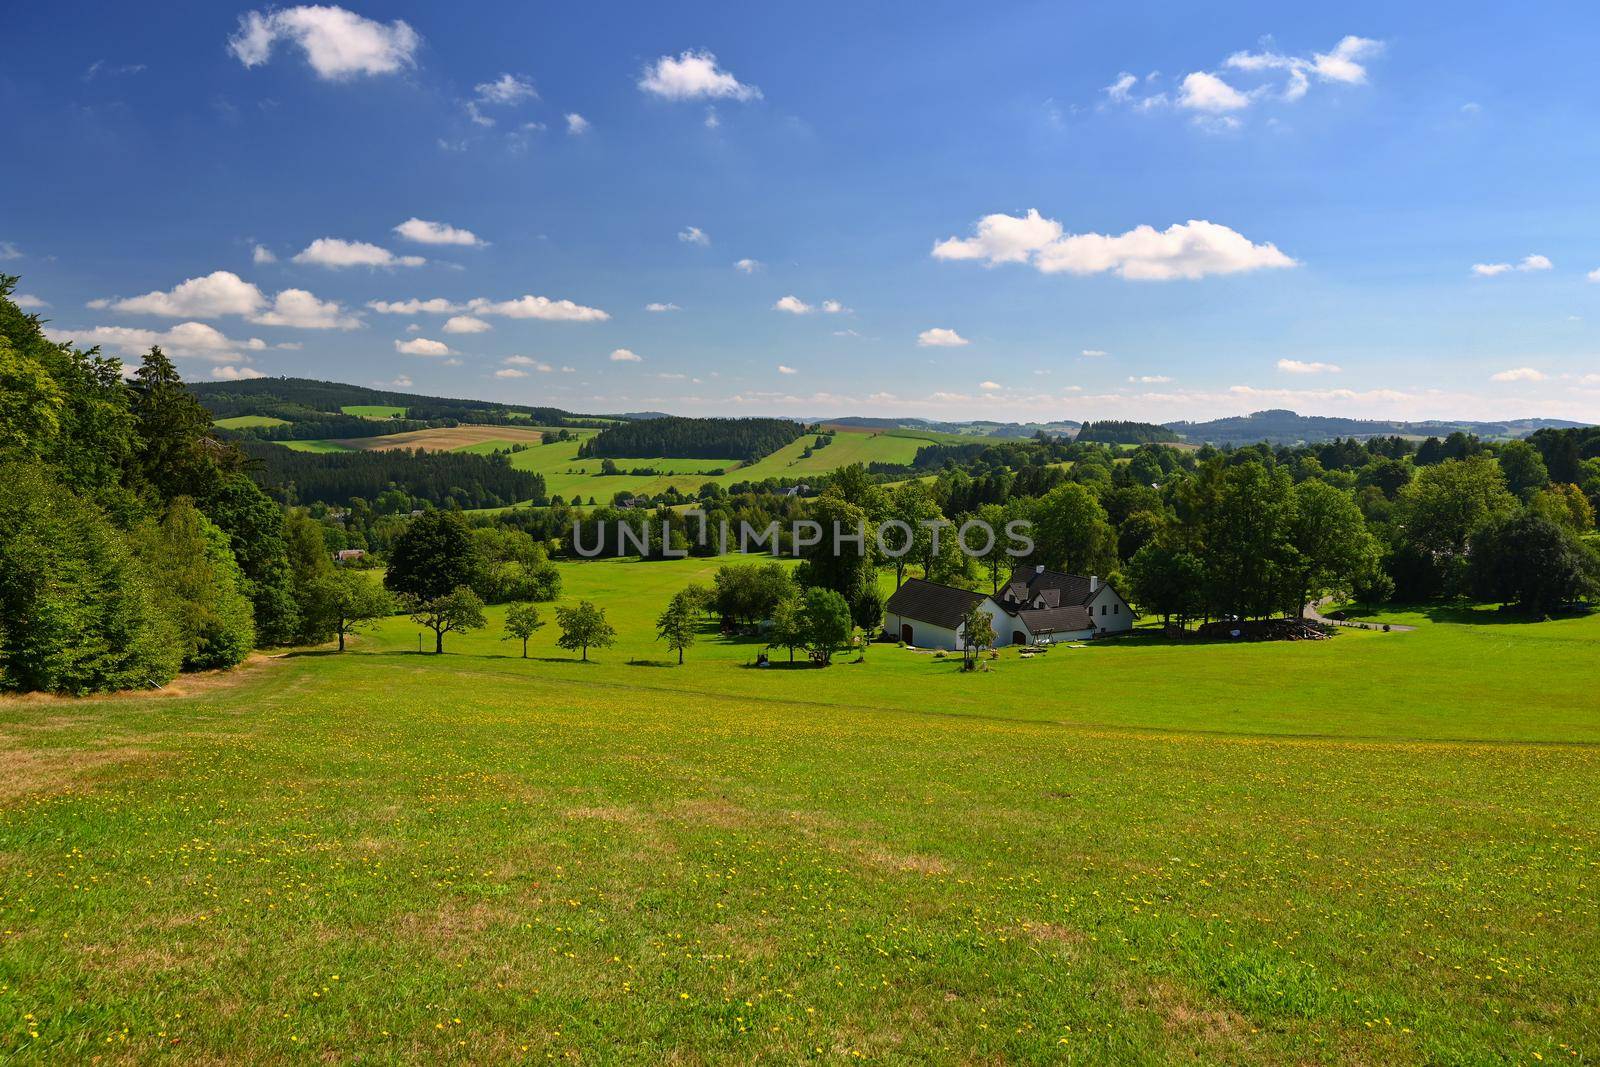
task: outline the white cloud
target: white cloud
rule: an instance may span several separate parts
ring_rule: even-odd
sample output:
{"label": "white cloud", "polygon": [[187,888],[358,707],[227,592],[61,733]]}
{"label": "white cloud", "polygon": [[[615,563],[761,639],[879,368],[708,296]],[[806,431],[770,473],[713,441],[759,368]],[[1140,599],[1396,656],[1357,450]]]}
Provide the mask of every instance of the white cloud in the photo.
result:
{"label": "white cloud", "polygon": [[821,308],[825,314],[844,314],[851,313],[851,309],[845,306],[839,301],[830,299],[822,301]]}
{"label": "white cloud", "polygon": [[497,79],[476,85],[475,90],[478,100],[486,104],[509,105],[536,98],[538,94],[531,81],[521,76],[503,72]]}
{"label": "white cloud", "polygon": [[457,315],[446,320],[442,327],[443,332],[455,334],[472,334],[490,331],[492,326],[480,319],[469,315]]}
{"label": "white cloud", "polygon": [[527,376],[526,371],[511,367],[506,367],[495,370],[494,377],[503,379],[522,378]]}
{"label": "white cloud", "polygon": [[649,312],[658,313],[681,310],[679,306],[674,303],[653,302],[645,305],[645,310]]}
{"label": "white cloud", "polygon": [[753,274],[762,270],[764,266],[760,261],[749,258],[745,258],[739,260],[734,263],[734,268],[739,271],[748,274]]}
{"label": "white cloud", "polygon": [[414,242],[435,245],[481,246],[486,243],[479,238],[471,231],[440,222],[430,221],[412,217],[392,229],[401,237]]}
{"label": "white cloud", "polygon": [[978,389],[991,392],[1003,389],[1002,384],[989,380],[979,383]]}
{"label": "white cloud", "polygon": [[275,263],[277,259],[276,255],[269,249],[263,245],[257,244],[253,247],[252,254],[252,262],[257,265],[261,265]]}
{"label": "white cloud", "polygon": [[405,388],[411,387],[414,383],[407,375],[401,374],[394,379],[391,384],[396,387]]}
{"label": "white cloud", "polygon": [[1279,359],[1276,365],[1278,370],[1286,373],[1306,375],[1328,373],[1339,373],[1343,370],[1339,365],[1323,362],[1308,362],[1290,359]]}
{"label": "white cloud", "polygon": [[1529,254],[1515,264],[1502,262],[1496,263],[1480,263],[1472,265],[1472,271],[1476,276],[1491,277],[1512,271],[1525,272],[1535,272],[1553,269],[1553,263],[1548,257],[1538,254]]}
{"label": "white cloud", "polygon": [[508,365],[526,366],[543,373],[550,373],[554,369],[550,364],[525,355],[513,355],[505,358],[502,362]]}
{"label": "white cloud", "polygon": [[1520,367],[1499,372],[1492,375],[1491,380],[1497,382],[1537,382],[1545,380],[1546,375],[1536,369],[1528,367]]}
{"label": "white cloud", "polygon": [[807,304],[794,295],[786,295],[775,302],[772,309],[792,314],[801,315],[811,313],[814,309],[811,305]]}
{"label": "white cloud", "polygon": [[407,341],[395,340],[394,345],[396,351],[404,354],[429,357],[439,357],[453,354],[451,349],[445,343],[434,340],[418,337]]}
{"label": "white cloud", "polygon": [[642,357],[628,349],[624,348],[618,348],[610,353],[609,359],[613,362],[631,362],[633,363],[642,362]]}
{"label": "white cloud", "polygon": [[337,301],[322,301],[306,290],[292,288],[278,292],[270,306],[257,313],[248,316],[249,321],[263,325],[308,329],[355,329],[364,325],[358,316],[346,314]]}
{"label": "white cloud", "polygon": [[413,298],[402,301],[385,301],[377,300],[368,302],[367,307],[381,314],[415,315],[420,313],[447,314],[465,310],[465,305],[453,303],[443,298],[419,299]]}
{"label": "white cloud", "polygon": [[1147,376],[1130,376],[1127,380],[1132,383],[1151,384],[1159,384],[1168,383],[1172,381],[1171,377],[1159,375],[1151,375]]}
{"label": "white cloud", "polygon": [[191,321],[178,324],[165,331],[115,326],[100,326],[87,329],[47,329],[46,333],[54,340],[69,340],[84,346],[100,345],[127,355],[140,355],[156,344],[175,357],[207,359],[218,362],[237,362],[244,351],[260,351],[267,348],[266,343],[258,338],[239,340],[230,338],[208,324]]}
{"label": "white cloud", "polygon": [[1600,283],[1600,268],[1597,268],[1588,272],[1586,276],[1589,281]]}
{"label": "white cloud", "polygon": [[217,380],[235,380],[254,379],[266,377],[264,373],[248,366],[222,365],[211,368],[210,377]]}
{"label": "white cloud", "polygon": [[797,369],[786,365],[780,364],[776,367],[779,373],[785,375],[793,375],[798,373]]}
{"label": "white cloud", "polygon": [[33,294],[14,294],[11,298],[12,302],[22,309],[27,310],[35,310],[48,308],[51,306],[48,302]]}
{"label": "white cloud", "polygon": [[360,74],[390,74],[414,64],[414,53],[422,40],[408,24],[399,20],[386,24],[371,20],[336,6],[299,6],[265,12],[251,11],[240,17],[238,31],[228,40],[228,48],[236,58],[248,68],[266,63],[277,41],[284,40],[300,45],[309,64],[320,78],[338,81]]}
{"label": "white cloud", "polygon": [[581,135],[587,132],[591,127],[591,123],[579,113],[573,112],[565,115],[565,119],[568,133],[572,135]]}
{"label": "white cloud", "polygon": [[9,241],[0,241],[0,261],[22,258],[24,254],[17,245]]}
{"label": "white cloud", "polygon": [[671,100],[714,99],[731,99],[744,101],[761,98],[761,91],[754,86],[741,83],[731,74],[718,68],[716,58],[710,51],[686,50],[677,57],[663,56],[648,66],[637,85],[642,91]]}
{"label": "white cloud", "polygon": [[265,302],[265,298],[258,288],[232,272],[220,270],[204,276],[187,279],[168,291],[153,291],[139,296],[109,302],[108,306],[117,311],[173,317],[200,318],[214,318],[226,315],[244,315],[257,311]]}
{"label": "white cloud", "polygon": [[370,243],[323,237],[316,239],[305,249],[292,258],[295,263],[310,264],[336,269],[358,266],[377,268],[392,268],[398,266],[414,267],[423,265],[427,260],[418,256],[398,256],[386,249]]}
{"label": "white cloud", "polygon": [[711,129],[716,129],[720,127],[721,121],[715,107],[707,107],[706,114],[703,123],[706,128]]}
{"label": "white cloud", "polygon": [[933,257],[950,260],[983,260],[989,267],[1001,263],[1030,261],[1042,273],[1089,274],[1111,272],[1130,280],[1196,279],[1210,275],[1292,267],[1298,264],[1271,243],[1256,244],[1226,226],[1199,219],[1172,225],[1160,232],[1145,224],[1119,235],[1090,234],[1064,234],[1061,225],[1031,210],[1021,218],[1001,214],[987,216],[975,226],[976,235],[969,238],[949,238],[934,245]]}
{"label": "white cloud", "polygon": [[1106,350],[1096,349],[1086,349],[1081,350],[1081,356],[1088,358],[1101,358],[1110,355]]}
{"label": "white cloud", "polygon": [[1281,98],[1290,101],[1298,100],[1306,95],[1312,76],[1321,81],[1352,85],[1365,83],[1367,71],[1361,61],[1377,55],[1383,50],[1383,42],[1348,34],[1340,40],[1329,53],[1313,53],[1310,57],[1290,56],[1270,51],[1256,52],[1237,52],[1227,58],[1224,65],[1230,69],[1247,72],[1282,71],[1287,75]]}
{"label": "white cloud", "polygon": [[525,295],[512,300],[494,302],[483,298],[476,298],[468,302],[467,308],[480,315],[499,316],[516,319],[536,319],[550,321],[594,322],[608,320],[610,315],[602,310],[577,304],[569,300],[552,300],[543,296]]}
{"label": "white cloud", "polygon": [[1249,106],[1250,98],[1216,76],[1205,72],[1194,72],[1184,76],[1177,101],[1179,107],[1215,114],[1243,109]]}
{"label": "white cloud", "polygon": [[925,347],[950,347],[968,345],[970,342],[955,331],[947,328],[931,328],[921,331],[918,336],[917,345]]}
{"label": "white cloud", "polygon": [[710,245],[710,237],[697,226],[689,226],[678,233],[678,238],[681,242],[693,244],[704,247]]}

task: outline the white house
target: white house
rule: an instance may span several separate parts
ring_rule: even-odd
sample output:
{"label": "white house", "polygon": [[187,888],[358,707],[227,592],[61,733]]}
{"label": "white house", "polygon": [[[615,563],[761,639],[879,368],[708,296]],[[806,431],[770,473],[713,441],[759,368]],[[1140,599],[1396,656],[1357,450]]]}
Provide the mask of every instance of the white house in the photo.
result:
{"label": "white house", "polygon": [[886,604],[885,628],[888,634],[916,647],[960,650],[964,639],[963,618],[976,603],[991,615],[997,644],[1027,644],[1082,640],[1131,630],[1136,615],[1121,594],[1096,576],[1081,576],[1049,571],[1041,566],[1014,572],[997,597],[917,579],[908,579]]}
{"label": "white house", "polygon": [[989,615],[997,636],[1009,631],[1007,614],[992,598],[980,593],[909,577],[890,598],[885,608],[885,629],[889,635],[915,647],[957,650],[963,647],[964,619],[974,605],[981,605]]}

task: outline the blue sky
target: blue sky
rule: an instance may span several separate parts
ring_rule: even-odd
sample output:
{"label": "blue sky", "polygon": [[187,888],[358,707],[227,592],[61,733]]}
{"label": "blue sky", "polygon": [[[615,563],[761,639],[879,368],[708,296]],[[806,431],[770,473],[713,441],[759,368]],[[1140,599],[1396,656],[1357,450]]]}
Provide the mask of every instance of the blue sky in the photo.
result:
{"label": "blue sky", "polygon": [[339,9],[193,3],[30,6],[9,12],[0,104],[13,163],[0,169],[0,269],[17,274],[53,330],[129,356],[158,339],[192,378],[290,374],[600,411],[987,418],[1208,417],[1270,407],[1380,417],[1600,417],[1600,214],[1595,211],[1597,8],[1580,4],[1345,4],[1289,14],[1282,5],[1064,4],[555,5],[370,3]]}

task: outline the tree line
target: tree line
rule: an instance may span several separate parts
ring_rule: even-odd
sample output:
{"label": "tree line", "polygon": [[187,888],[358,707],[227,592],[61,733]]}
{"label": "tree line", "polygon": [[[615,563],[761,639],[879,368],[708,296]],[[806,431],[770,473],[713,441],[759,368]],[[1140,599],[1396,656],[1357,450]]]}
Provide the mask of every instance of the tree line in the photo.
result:
{"label": "tree line", "polygon": [[790,420],[767,418],[694,418],[670,416],[631,421],[609,427],[583,443],[579,451],[580,457],[689,458],[720,458],[753,462],[798,439],[807,430],[804,424]]}

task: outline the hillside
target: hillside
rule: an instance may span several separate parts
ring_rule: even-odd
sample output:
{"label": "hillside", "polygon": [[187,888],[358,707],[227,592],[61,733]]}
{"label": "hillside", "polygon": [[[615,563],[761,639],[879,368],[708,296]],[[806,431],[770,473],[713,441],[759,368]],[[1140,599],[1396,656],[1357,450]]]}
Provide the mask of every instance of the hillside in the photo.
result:
{"label": "hillside", "polygon": [[1489,439],[1521,438],[1543,428],[1574,428],[1585,424],[1555,419],[1532,418],[1499,422],[1366,420],[1335,417],[1301,415],[1291,410],[1274,409],[1204,422],[1176,421],[1164,425],[1190,443],[1220,445],[1264,442],[1275,444],[1313,443],[1343,437],[1361,438],[1393,435],[1424,438],[1432,436],[1443,437],[1458,431]]}
{"label": "hillside", "polygon": [[606,425],[616,419],[577,415],[559,408],[472,399],[442,398],[313,379],[286,377],[189,384],[189,388],[217,420],[250,416],[293,422],[295,414],[321,413],[325,416],[342,415],[368,418],[388,416],[417,421],[452,419],[463,422],[492,422],[514,417],[549,425]]}

